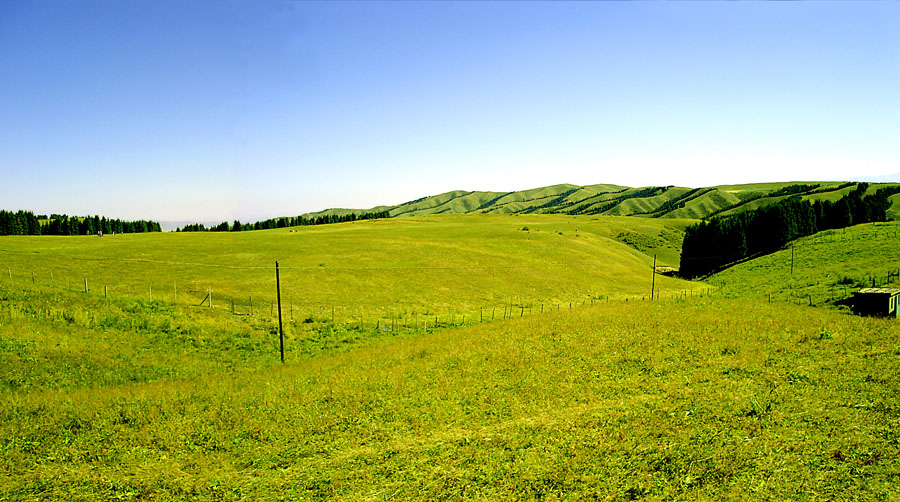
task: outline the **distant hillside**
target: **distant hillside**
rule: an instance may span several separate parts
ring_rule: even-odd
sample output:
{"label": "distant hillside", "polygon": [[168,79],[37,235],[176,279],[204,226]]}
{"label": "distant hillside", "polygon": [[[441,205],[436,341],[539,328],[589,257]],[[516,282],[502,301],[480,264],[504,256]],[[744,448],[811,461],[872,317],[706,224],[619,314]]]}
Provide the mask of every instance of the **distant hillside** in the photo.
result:
{"label": "distant hillside", "polygon": [[861,286],[899,286],[900,259],[896,252],[896,245],[900,236],[900,222],[884,223],[869,223],[836,230],[828,230],[796,240],[791,245],[779,251],[738,264],[711,276],[708,282],[717,287],[719,295],[730,298],[749,298],[767,301],[790,301],[814,305],[830,304],[845,299]]}
{"label": "distant hillside", "polygon": [[[696,188],[668,186],[632,187],[604,184],[581,186],[565,184],[512,192],[454,191],[422,198],[394,206],[379,206],[368,209],[330,209],[304,215],[312,217],[387,210],[394,217],[446,214],[490,213],[495,214],[550,214],[640,216],[660,218],[684,218],[703,219],[718,215],[726,215],[764,206],[793,195],[799,195],[808,200],[836,200],[856,188],[857,182],[786,182],[737,185],[725,185]],[[888,216],[895,219],[900,218],[900,196],[894,196]],[[869,193],[878,189],[897,183],[871,183]]]}

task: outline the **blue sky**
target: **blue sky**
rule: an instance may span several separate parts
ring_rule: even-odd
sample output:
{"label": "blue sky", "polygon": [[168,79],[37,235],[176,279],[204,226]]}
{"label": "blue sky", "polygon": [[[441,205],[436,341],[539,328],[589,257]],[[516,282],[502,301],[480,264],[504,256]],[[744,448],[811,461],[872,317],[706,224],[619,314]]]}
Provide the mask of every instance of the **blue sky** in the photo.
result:
{"label": "blue sky", "polygon": [[104,1],[66,2],[5,0],[0,7],[0,208],[161,220],[253,220],[336,207],[371,208],[456,189],[507,191],[560,183],[700,186],[768,181],[847,179],[900,173],[900,2],[636,2],[515,3],[511,2],[333,2],[218,1],[212,2]]}

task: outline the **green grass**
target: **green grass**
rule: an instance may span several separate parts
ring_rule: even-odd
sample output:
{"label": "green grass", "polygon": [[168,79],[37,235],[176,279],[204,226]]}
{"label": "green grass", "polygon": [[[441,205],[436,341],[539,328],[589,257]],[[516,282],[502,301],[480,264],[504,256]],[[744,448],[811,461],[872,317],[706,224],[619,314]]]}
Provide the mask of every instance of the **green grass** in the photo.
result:
{"label": "green grass", "polygon": [[[38,342],[19,353],[6,349],[6,358],[43,358],[68,336],[72,355],[96,362],[88,371],[97,381],[57,387],[52,379],[0,393],[0,500],[308,500],[465,499],[735,500],[772,499],[890,500],[900,495],[896,364],[898,331],[893,321],[860,318],[799,306],[706,298],[692,302],[619,302],[410,337],[379,337],[348,351],[300,358],[283,366],[235,351],[199,348],[180,332],[218,321],[202,318],[187,320],[159,345],[143,343],[157,330],[110,333],[102,351],[74,341],[95,336],[90,330],[67,332],[60,321],[45,322]],[[0,285],[15,306],[51,303],[53,294]],[[186,373],[147,378],[140,360],[166,357],[170,366],[185,366]],[[6,344],[19,343],[30,335],[2,310],[0,331]],[[219,335],[219,344],[239,336],[232,319]],[[59,302],[79,301],[74,293],[62,293]],[[139,308],[124,319],[154,315]],[[0,365],[5,379],[11,364]]]}
{"label": "green grass", "polygon": [[652,212],[666,202],[670,200],[676,199],[690,190],[686,188],[670,188],[661,194],[649,197],[635,198],[627,199],[603,214],[628,216],[634,214],[640,214]]}
{"label": "green grass", "polygon": [[[483,310],[511,305],[539,310],[544,305],[587,302],[592,298],[621,298],[648,295],[653,253],[659,254],[660,265],[677,266],[682,230],[690,221],[550,215],[461,215],[408,218],[236,233],[178,233],[69,237],[0,237],[0,272],[10,269],[15,280],[30,282],[32,270],[38,284],[82,292],[86,277],[90,294],[138,298],[163,300],[183,305],[199,305],[211,289],[214,306],[230,310],[232,298],[239,312],[249,312],[251,297],[257,314],[270,315],[275,297],[275,261],[280,261],[283,305],[295,316],[330,319],[333,306],[337,322],[358,322],[360,318],[373,322],[391,316],[437,315],[473,318]],[[638,250],[623,243],[619,235],[626,230],[646,236],[649,243]],[[671,278],[657,278],[663,290],[685,290],[697,286]]]}
{"label": "green grass", "polygon": [[[900,223],[865,224],[838,230],[830,230],[797,240],[793,244],[794,265],[791,273],[791,246],[774,253],[732,267],[711,277],[709,282],[718,288],[717,294],[732,298],[746,298],[809,303],[816,305],[831,305],[850,296],[859,287],[871,286],[874,277],[877,286],[886,285],[888,272],[894,273],[900,270],[900,257],[897,252],[897,245],[900,240]],[[895,278],[890,285],[900,286]]]}
{"label": "green grass", "polygon": [[887,212],[888,218],[892,220],[900,220],[900,194],[896,194],[888,198],[891,202],[890,208]]}
{"label": "green grass", "polygon": [[[713,186],[700,196],[684,201],[684,208],[662,208],[666,202],[677,199],[692,189],[684,187],[662,187],[662,192],[651,197],[625,198],[611,207],[607,206],[610,200],[625,196],[642,189],[604,184],[581,186],[564,184],[512,192],[453,191],[393,206],[380,206],[367,210],[355,210],[355,212],[388,210],[391,215],[404,217],[421,215],[486,213],[497,214],[566,214],[576,208],[584,206],[585,212],[598,211],[603,214],[625,216],[653,214],[653,217],[703,219],[718,214],[733,214],[775,203],[784,196],[770,196],[788,186],[798,184],[820,185],[816,190],[800,195],[806,200],[834,200],[854,189],[856,185],[838,191],[812,192],[836,188],[844,183],[833,182],[787,182]],[[306,216],[335,213],[340,214],[352,211],[344,209],[331,209]],[[879,189],[894,183],[871,184],[868,194]],[[900,199],[896,198],[889,214],[896,219],[897,211],[896,203]]]}
{"label": "green grass", "polygon": [[[900,448],[897,362],[900,333],[896,320],[853,317],[840,310],[792,304],[804,294],[793,281],[859,277],[898,265],[892,254],[900,224],[865,225],[809,237],[795,244],[795,275],[784,274],[784,251],[737,266],[713,277],[714,295],[674,294],[705,286],[658,276],[662,301],[644,301],[653,253],[663,265],[678,264],[677,244],[687,220],[617,217],[467,215],[419,217],[235,234],[172,234],[83,237],[0,238],[0,256],[14,273],[12,280],[0,273],[0,500],[606,500],[893,500],[900,497]],[[294,297],[293,321],[286,321],[286,364],[279,363],[277,323],[263,301],[273,284],[273,260],[281,260],[285,293]],[[260,294],[254,317],[194,305],[209,283],[218,296]],[[323,308],[332,301],[365,319],[340,314],[334,323]],[[498,315],[481,324],[474,314],[484,301]],[[181,301],[171,302],[164,285],[178,278]],[[80,292],[82,275],[89,276],[92,293]],[[147,283],[154,284],[154,302],[142,296]],[[114,285],[107,299],[97,289],[104,282]],[[785,293],[768,304],[768,291]],[[509,320],[499,313],[515,306]]]}

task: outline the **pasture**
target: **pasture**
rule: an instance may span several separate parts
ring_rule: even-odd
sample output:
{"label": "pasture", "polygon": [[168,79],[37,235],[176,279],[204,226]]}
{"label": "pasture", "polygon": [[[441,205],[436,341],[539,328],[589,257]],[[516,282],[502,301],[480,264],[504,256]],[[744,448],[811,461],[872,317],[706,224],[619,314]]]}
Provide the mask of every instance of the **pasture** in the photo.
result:
{"label": "pasture", "polygon": [[[36,284],[82,292],[86,278],[89,294],[161,300],[186,305],[199,305],[211,290],[215,307],[230,310],[233,299],[239,312],[249,312],[251,300],[258,315],[272,315],[275,298],[275,261],[280,263],[283,305],[299,318],[330,319],[334,308],[336,322],[375,322],[393,317],[433,316],[475,319],[485,309],[493,309],[495,319],[505,309],[531,313],[591,301],[649,296],[653,254],[658,254],[659,265],[677,266],[682,230],[690,221],[603,217],[478,215],[422,217],[233,233],[177,233],[68,237],[0,237],[0,270],[18,281],[31,282],[33,271]],[[669,277],[657,277],[657,286],[667,292],[701,287]]]}
{"label": "pasture", "polygon": [[[895,320],[852,317],[838,310],[768,300],[728,278],[712,297],[675,300],[665,293],[707,286],[659,276],[661,301],[644,301],[654,252],[662,265],[677,264],[677,254],[665,243],[680,230],[670,220],[594,217],[488,215],[416,218],[228,235],[213,234],[0,239],[1,255],[17,273],[0,281],[0,500],[406,500],[410,499],[533,500],[889,500],[900,497],[900,459],[897,364],[900,330]],[[229,308],[197,307],[186,295],[221,289],[222,296],[271,291],[276,258],[284,267],[282,280],[299,305],[362,305],[386,309],[405,303],[425,312],[466,305],[471,317],[482,302],[546,301],[604,293],[613,299],[481,323],[470,317],[464,325],[356,324],[322,317],[288,325],[288,361],[279,363],[277,325],[267,312],[252,316],[231,315]],[[112,283],[111,294],[80,291],[79,275],[95,284]],[[178,303],[165,297],[165,284],[175,280],[186,289]],[[53,281],[29,277],[31,268],[54,271]],[[140,290],[151,281],[162,292],[151,301]]]}

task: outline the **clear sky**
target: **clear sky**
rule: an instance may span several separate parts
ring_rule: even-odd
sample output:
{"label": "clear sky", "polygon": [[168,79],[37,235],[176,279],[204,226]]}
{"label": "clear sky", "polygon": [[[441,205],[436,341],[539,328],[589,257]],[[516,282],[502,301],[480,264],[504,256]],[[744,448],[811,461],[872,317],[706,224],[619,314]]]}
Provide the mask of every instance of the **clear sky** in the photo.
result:
{"label": "clear sky", "polygon": [[163,220],[255,220],[334,207],[364,208],[401,202],[454,189],[508,191],[561,183],[690,186],[769,181],[847,179],[900,173],[900,2],[577,2],[573,3],[451,2],[106,1],[0,0],[0,208]]}

